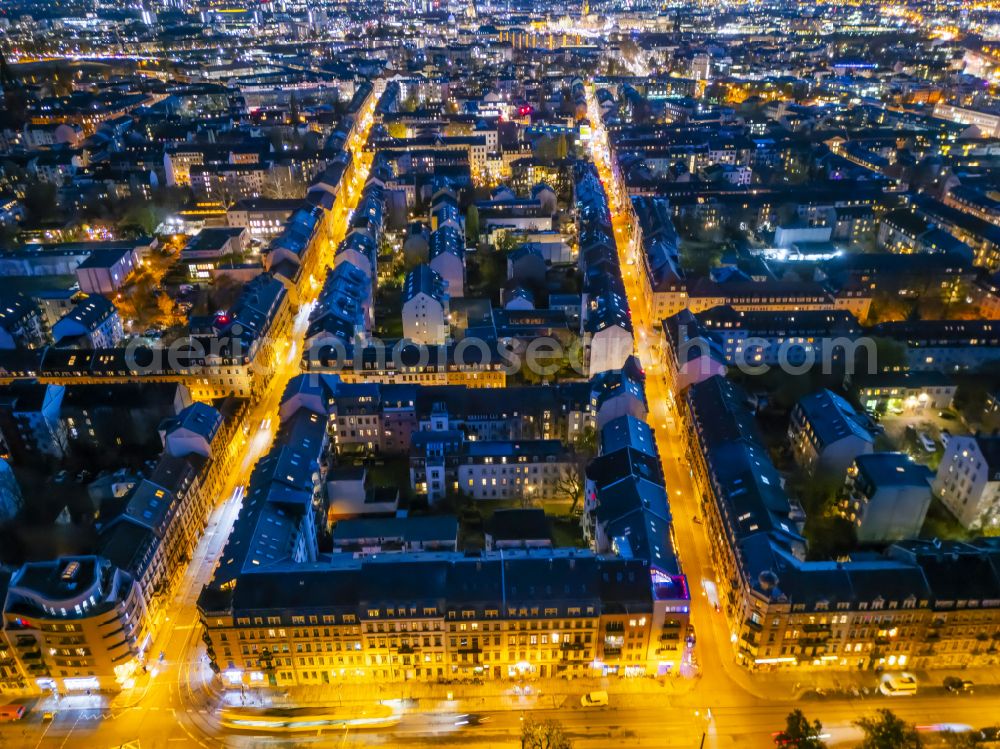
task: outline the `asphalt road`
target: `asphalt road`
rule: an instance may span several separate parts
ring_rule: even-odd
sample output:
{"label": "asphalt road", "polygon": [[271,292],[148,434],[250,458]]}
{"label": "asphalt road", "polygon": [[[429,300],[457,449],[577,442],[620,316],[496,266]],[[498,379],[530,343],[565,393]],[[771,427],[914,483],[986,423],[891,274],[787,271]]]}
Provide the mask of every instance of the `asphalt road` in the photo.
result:
{"label": "asphalt road", "polygon": [[315,735],[256,736],[222,731],[212,709],[179,711],[157,705],[145,705],[104,717],[99,709],[61,710],[53,722],[44,725],[36,713],[22,723],[0,726],[0,744],[7,749],[61,749],[66,746],[93,749],[126,745],[143,749],[187,746],[252,748],[269,747],[374,745],[395,746],[457,746],[468,744],[517,747],[522,718],[553,719],[562,725],[577,747],[602,747],[624,742],[636,746],[665,747],[698,747],[704,732],[706,747],[773,747],[772,733],[782,727],[788,711],[800,706],[810,718],[820,718],[831,745],[849,745],[860,736],[852,721],[878,707],[889,706],[899,715],[929,731],[935,721],[979,728],[1000,714],[1000,696],[946,696],[781,702],[751,699],[747,704],[714,706],[711,712],[685,704],[688,699],[665,697],[660,710],[617,705],[613,694],[610,707],[584,709],[567,703],[556,709],[514,710],[478,713],[488,720],[479,726],[457,726],[455,713],[406,713],[398,726],[382,731],[337,731]]}

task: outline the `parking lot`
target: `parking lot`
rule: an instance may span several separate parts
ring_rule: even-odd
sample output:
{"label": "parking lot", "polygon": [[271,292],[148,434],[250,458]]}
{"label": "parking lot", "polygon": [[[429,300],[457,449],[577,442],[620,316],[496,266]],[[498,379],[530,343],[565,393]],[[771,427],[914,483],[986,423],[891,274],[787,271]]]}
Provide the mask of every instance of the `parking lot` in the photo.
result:
{"label": "parking lot", "polygon": [[[900,414],[888,412],[882,417],[880,422],[884,429],[883,441],[891,444],[892,449],[910,454],[915,460],[936,470],[944,451],[944,442],[949,436],[964,434],[967,430],[960,418],[952,412],[927,409],[921,411],[910,411]],[[921,435],[926,436],[933,444],[933,450],[926,449],[921,440]],[[877,445],[878,448],[889,445]],[[942,431],[946,435],[942,439]]]}

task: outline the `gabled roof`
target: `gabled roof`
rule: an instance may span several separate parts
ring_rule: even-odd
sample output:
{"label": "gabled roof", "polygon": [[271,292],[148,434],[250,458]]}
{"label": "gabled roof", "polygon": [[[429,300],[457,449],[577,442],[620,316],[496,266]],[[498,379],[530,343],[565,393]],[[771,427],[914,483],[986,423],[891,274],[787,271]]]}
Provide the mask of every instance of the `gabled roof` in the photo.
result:
{"label": "gabled roof", "polygon": [[422,264],[415,267],[407,276],[403,287],[402,304],[408,302],[420,294],[425,294],[443,304],[448,299],[447,288],[447,282],[435,271],[426,264]]}
{"label": "gabled roof", "polygon": [[167,419],[161,425],[161,429],[168,435],[178,430],[183,429],[204,437],[207,442],[211,443],[222,424],[222,416],[216,409],[204,403],[196,401],[184,409],[174,417]]}
{"label": "gabled roof", "polygon": [[874,438],[863,425],[860,417],[851,405],[843,398],[827,389],[823,389],[799,400],[795,409],[810,425],[820,445],[824,447],[847,437],[853,436],[872,443]]}

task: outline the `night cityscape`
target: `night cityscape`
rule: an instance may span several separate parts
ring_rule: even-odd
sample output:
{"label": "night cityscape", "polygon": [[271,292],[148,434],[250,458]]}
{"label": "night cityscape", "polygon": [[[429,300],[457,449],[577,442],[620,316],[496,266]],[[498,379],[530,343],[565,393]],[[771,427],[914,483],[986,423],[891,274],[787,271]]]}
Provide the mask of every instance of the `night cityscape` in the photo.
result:
{"label": "night cityscape", "polygon": [[0,0],[0,749],[129,749],[395,746],[891,749],[1000,747],[1000,5],[994,0],[658,0]]}

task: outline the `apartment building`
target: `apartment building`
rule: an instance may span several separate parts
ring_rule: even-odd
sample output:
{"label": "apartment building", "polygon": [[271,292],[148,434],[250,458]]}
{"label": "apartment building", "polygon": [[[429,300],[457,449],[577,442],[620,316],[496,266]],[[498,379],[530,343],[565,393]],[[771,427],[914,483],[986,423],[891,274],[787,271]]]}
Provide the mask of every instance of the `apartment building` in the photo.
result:
{"label": "apartment building", "polygon": [[558,440],[489,441],[467,440],[462,431],[452,429],[441,431],[424,431],[413,434],[410,453],[410,484],[418,494],[425,495],[432,504],[451,494],[460,492],[474,499],[515,499],[524,497],[539,500],[550,499],[565,495],[564,483],[578,470],[573,452]]}
{"label": "apartment building", "polygon": [[914,461],[907,455],[900,453],[872,453],[858,456],[848,470],[841,507],[843,516],[856,525],[857,539],[863,543],[881,543],[918,537],[932,499],[930,485],[932,473],[927,467]]}
{"label": "apartment building", "polygon": [[841,364],[854,353],[854,342],[863,332],[856,318],[847,310],[805,311],[738,311],[729,305],[707,310],[697,314],[697,318],[704,328],[717,334],[727,363],[751,367],[783,365],[806,368],[827,362]]}
{"label": "apartment building", "polygon": [[401,313],[404,337],[416,343],[438,345],[444,344],[449,337],[450,303],[449,286],[446,280],[429,266],[420,264],[408,274],[403,289]]}
{"label": "apartment building", "polygon": [[207,587],[199,600],[210,656],[227,683],[263,686],[473,678],[523,681],[537,677],[666,674],[669,661],[661,661],[661,634],[683,633],[688,601],[673,581],[660,581],[645,560],[595,556],[588,551],[569,549],[487,551],[475,556],[448,552],[397,553],[369,557],[340,554],[319,566],[282,565],[243,576],[229,592]]}
{"label": "apartment building", "polygon": [[744,392],[719,376],[689,387],[685,400],[689,439],[688,450],[697,489],[706,497],[706,522],[713,558],[719,573],[719,600],[733,632],[733,652],[737,663],[751,670],[834,668],[847,669],[931,668],[997,664],[1000,654],[1000,580],[995,567],[1000,549],[995,539],[979,539],[967,543],[915,540],[898,541],[879,556],[868,555],[845,561],[806,561],[806,544],[798,529],[804,519],[784,492],[778,474],[759,438]]}
{"label": "apartment building", "polygon": [[974,529],[988,529],[1000,526],[1000,437],[993,435],[956,435],[949,440],[941,460],[933,486],[935,492],[964,527]]}
{"label": "apartment building", "polygon": [[15,687],[65,693],[85,690],[118,689],[123,681],[134,673],[138,659],[148,645],[145,612],[141,592],[135,578],[100,557],[65,557],[50,561],[26,563],[10,577],[3,613],[3,630],[9,649],[20,665],[21,673],[15,677]]}
{"label": "apartment building", "polygon": [[788,432],[788,436],[797,462],[811,472],[822,472],[841,478],[850,464],[857,456],[873,452],[874,437],[867,430],[864,420],[843,397],[824,389],[798,400],[792,410]]}

